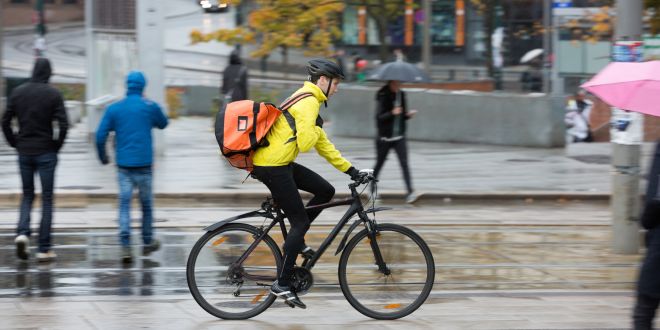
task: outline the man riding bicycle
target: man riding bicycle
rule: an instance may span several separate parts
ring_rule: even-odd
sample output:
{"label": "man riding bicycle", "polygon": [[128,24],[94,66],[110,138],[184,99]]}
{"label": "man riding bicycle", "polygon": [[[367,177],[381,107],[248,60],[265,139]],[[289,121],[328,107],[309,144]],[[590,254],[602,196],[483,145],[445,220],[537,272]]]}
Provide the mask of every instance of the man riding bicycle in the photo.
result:
{"label": "man riding bicycle", "polygon": [[294,162],[300,152],[308,152],[312,147],[334,167],[356,179],[361,173],[345,159],[330,141],[322,127],[323,121],[319,114],[320,105],[336,92],[339,84],[344,77],[342,69],[335,63],[326,59],[314,59],[307,63],[308,80],[293,95],[308,93],[312,94],[296,103],[288,110],[295,120],[295,133],[291,128],[285,116],[279,116],[267,135],[268,145],[257,149],[253,158],[254,169],[251,174],[267,186],[276,202],[284,212],[290,223],[290,228],[283,247],[284,259],[282,268],[271,288],[273,294],[300,308],[307,308],[291,288],[291,279],[297,256],[301,252],[305,258],[311,258],[315,252],[304,244],[304,236],[313,220],[320,214],[321,210],[306,211],[298,189],[306,191],[313,195],[307,206],[322,204],[328,202],[334,197],[335,189],[331,184],[317,173],[299,164]]}

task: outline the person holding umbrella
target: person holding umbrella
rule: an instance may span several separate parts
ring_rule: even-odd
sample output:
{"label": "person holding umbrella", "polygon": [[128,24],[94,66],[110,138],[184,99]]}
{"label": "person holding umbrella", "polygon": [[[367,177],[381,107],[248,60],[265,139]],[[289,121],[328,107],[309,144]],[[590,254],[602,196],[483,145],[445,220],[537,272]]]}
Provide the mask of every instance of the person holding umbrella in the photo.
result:
{"label": "person holding umbrella", "polygon": [[[629,111],[660,117],[660,107],[656,106],[660,99],[658,93],[660,89],[660,61],[649,61],[647,62],[612,62],[589,81],[581,86],[611,106]],[[641,226],[646,230],[646,254],[640,268],[636,291],[636,300],[632,316],[634,329],[639,330],[653,329],[653,320],[660,304],[660,277],[658,273],[660,269],[660,195],[658,189],[660,174],[660,143],[657,143],[648,180],[643,210],[640,219]],[[631,123],[631,119],[621,119],[612,123],[616,131],[624,132]]]}
{"label": "person holding umbrella", "polygon": [[412,118],[417,112],[417,110],[408,110],[406,102],[405,94],[401,89],[401,82],[397,80],[390,80],[377,92],[376,97],[377,104],[376,117],[378,135],[376,141],[377,160],[374,169],[374,174],[377,179],[390,150],[394,149],[399,160],[407,190],[406,203],[413,203],[418,199],[418,195],[414,191],[412,185],[410,171],[408,164],[408,154],[407,145],[405,137],[406,121]]}
{"label": "person holding umbrella", "polygon": [[416,114],[418,110],[407,110],[406,95],[401,89],[401,82],[430,82],[429,76],[414,65],[401,60],[387,63],[375,69],[369,76],[369,80],[388,81],[376,94],[377,107],[376,112],[377,135],[376,140],[377,161],[374,170],[374,174],[377,179],[390,150],[394,149],[398,156],[407,190],[406,203],[414,203],[419,197],[414,191],[408,163],[408,153],[405,135],[406,127],[406,121],[410,119]]}

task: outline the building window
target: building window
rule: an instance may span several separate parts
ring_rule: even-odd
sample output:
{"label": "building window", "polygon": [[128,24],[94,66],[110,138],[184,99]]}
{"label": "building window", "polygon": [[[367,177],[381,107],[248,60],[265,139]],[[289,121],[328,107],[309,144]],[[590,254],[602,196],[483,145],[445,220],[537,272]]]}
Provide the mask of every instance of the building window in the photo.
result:
{"label": "building window", "polygon": [[66,5],[74,5],[78,3],[78,0],[62,0],[62,3]]}
{"label": "building window", "polygon": [[28,4],[29,2],[29,0],[11,0],[10,3],[15,4]]}
{"label": "building window", "polygon": [[55,4],[55,0],[43,0],[43,3],[46,4]]}

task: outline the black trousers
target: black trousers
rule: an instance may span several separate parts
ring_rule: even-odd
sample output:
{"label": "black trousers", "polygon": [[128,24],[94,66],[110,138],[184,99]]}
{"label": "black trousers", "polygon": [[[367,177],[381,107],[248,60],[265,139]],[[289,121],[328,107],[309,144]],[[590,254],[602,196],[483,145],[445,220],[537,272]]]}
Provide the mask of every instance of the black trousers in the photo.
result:
{"label": "black trousers", "polygon": [[397,155],[403,174],[404,179],[408,193],[414,192],[413,191],[407,156],[408,155],[406,139],[404,138],[394,141],[384,141],[379,138],[376,140],[377,160],[374,170],[374,176],[377,178],[384,164],[390,149],[394,149]]}
{"label": "black trousers", "polygon": [[332,199],[335,193],[334,187],[317,173],[297,163],[292,163],[286,166],[267,167],[255,166],[252,174],[267,186],[271,193],[273,198],[283,211],[289,220],[290,228],[283,247],[284,258],[283,267],[278,277],[279,284],[288,286],[297,256],[305,245],[304,236],[313,220],[320,214],[322,210],[306,211],[298,189],[314,194],[313,198],[308,202],[307,206],[316,205],[328,202]]}
{"label": "black trousers", "polygon": [[653,321],[658,307],[660,303],[660,299],[639,293],[638,292],[637,300],[634,308],[633,315],[633,322],[635,330],[649,330],[653,329]]}

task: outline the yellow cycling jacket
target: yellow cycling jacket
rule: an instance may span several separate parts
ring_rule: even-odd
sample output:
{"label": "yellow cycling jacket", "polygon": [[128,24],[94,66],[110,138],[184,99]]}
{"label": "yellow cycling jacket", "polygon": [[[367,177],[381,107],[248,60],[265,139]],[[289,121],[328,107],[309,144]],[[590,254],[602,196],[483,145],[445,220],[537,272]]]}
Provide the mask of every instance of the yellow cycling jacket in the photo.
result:
{"label": "yellow cycling jacket", "polygon": [[318,154],[325,158],[328,162],[340,171],[345,172],[351,167],[351,163],[344,158],[331,142],[322,128],[316,125],[316,120],[319,113],[321,102],[328,100],[320,88],[310,82],[305,82],[302,88],[296,91],[293,95],[304,93],[312,93],[313,97],[304,98],[292,106],[288,111],[294,117],[297,133],[297,139],[291,142],[285,143],[294,135],[284,116],[279,116],[275,123],[266,135],[269,145],[256,150],[253,159],[253,164],[257,166],[284,166],[289,164],[297,158],[299,152],[307,152],[313,147],[317,150]]}

